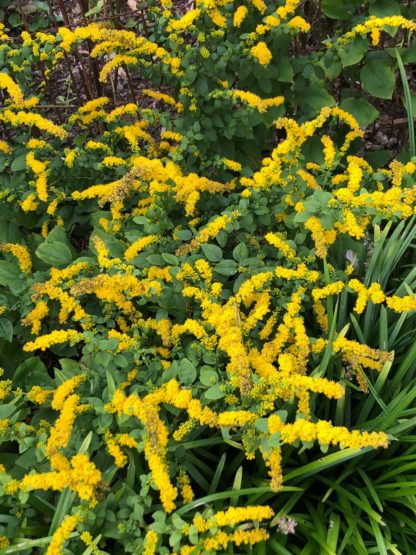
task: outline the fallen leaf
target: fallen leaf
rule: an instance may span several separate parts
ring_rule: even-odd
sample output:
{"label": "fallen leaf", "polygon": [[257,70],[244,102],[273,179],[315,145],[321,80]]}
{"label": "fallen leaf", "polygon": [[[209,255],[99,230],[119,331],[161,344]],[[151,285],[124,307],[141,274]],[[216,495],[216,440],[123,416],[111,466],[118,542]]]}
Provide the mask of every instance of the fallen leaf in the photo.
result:
{"label": "fallen leaf", "polygon": [[130,10],[132,11],[136,11],[137,9],[137,1],[135,0],[127,0],[127,4]]}

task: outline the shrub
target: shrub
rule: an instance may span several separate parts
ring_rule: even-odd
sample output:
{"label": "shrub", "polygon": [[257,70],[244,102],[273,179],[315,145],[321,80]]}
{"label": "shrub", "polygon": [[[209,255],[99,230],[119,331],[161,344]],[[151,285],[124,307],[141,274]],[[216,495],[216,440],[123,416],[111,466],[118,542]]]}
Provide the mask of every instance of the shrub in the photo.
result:
{"label": "shrub", "polygon": [[[53,35],[24,35],[21,47],[5,42],[0,86],[8,96],[0,115],[6,138],[0,142],[3,186],[0,249],[2,394],[1,508],[10,515],[2,525],[4,553],[47,546],[50,555],[69,547],[73,552],[144,553],[211,553],[236,547],[288,553],[338,552],[362,553],[414,547],[413,507],[392,508],[386,524],[379,515],[384,505],[414,494],[413,482],[407,483],[405,459],[414,462],[412,448],[397,453],[397,471],[404,489],[378,470],[406,440],[404,432],[413,428],[414,286],[413,255],[416,163],[407,156],[376,169],[359,153],[366,120],[359,110],[376,117],[367,100],[352,93],[349,104],[335,103],[330,83],[345,68],[366,59],[360,73],[363,81],[379,42],[378,30],[386,27],[393,41],[416,26],[400,15],[366,20],[335,36],[311,55],[297,55],[297,30],[306,31],[309,25],[295,13],[298,3],[290,1],[272,16],[272,3],[254,2],[235,10],[223,2],[207,3],[177,19],[164,4],[162,18],[156,8],[152,39],[94,24]],[[103,82],[117,67],[138,65],[157,90],[144,90],[161,108],[140,107],[132,102],[113,107],[108,96],[92,98],[61,122],[42,114],[42,100],[32,95],[30,62],[42,63],[46,80],[80,41],[92,40],[91,57],[108,56],[100,72]],[[329,71],[320,77],[310,67],[315,55]],[[323,2],[324,14],[337,18],[337,3]],[[327,475],[310,477],[335,465],[333,484]],[[394,75],[394,56],[379,71]],[[288,81],[273,78],[283,63]],[[298,525],[295,539],[285,537]],[[356,67],[345,77],[356,80]],[[351,492],[341,484],[351,478]],[[399,528],[410,521],[407,535]],[[405,60],[412,48],[400,50]],[[323,497],[327,505],[312,506]]]}

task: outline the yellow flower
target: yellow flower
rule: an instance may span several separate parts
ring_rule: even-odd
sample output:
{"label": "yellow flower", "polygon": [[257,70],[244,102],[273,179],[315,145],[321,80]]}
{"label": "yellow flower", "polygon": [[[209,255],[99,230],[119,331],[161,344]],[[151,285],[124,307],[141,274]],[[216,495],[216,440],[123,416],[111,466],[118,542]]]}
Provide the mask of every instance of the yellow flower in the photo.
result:
{"label": "yellow flower", "polygon": [[344,289],[345,285],[342,281],[338,281],[329,284],[322,288],[316,288],[312,290],[312,295],[315,301],[319,301],[328,297],[333,294],[338,294]]}
{"label": "yellow flower", "polygon": [[236,507],[230,507],[223,511],[216,512],[212,517],[205,519],[200,516],[194,517],[193,523],[199,532],[205,532],[216,526],[220,527],[231,526],[247,521],[257,521],[268,520],[274,516],[274,511],[269,505],[255,505],[254,506]]}
{"label": "yellow flower", "polygon": [[23,93],[20,87],[8,74],[4,73],[0,73],[0,89],[6,89],[13,101],[17,105],[22,105],[24,101]]}
{"label": "yellow flower", "polygon": [[111,111],[105,118],[108,123],[110,123],[114,121],[120,117],[124,115],[133,115],[138,111],[138,107],[136,104],[132,103],[128,103],[128,104],[123,105],[116,108]]}
{"label": "yellow flower", "polygon": [[183,110],[183,105],[179,102],[177,102],[174,98],[167,94],[152,90],[148,89],[144,89],[143,88],[142,93],[151,98],[162,101],[163,102],[174,107],[178,112],[182,112]]}
{"label": "yellow flower", "polygon": [[65,160],[65,164],[70,168],[72,168],[76,157],[76,151],[74,150],[70,150],[66,153]]}
{"label": "yellow flower", "polygon": [[265,42],[260,42],[251,48],[250,52],[253,57],[256,58],[259,63],[264,66],[268,65],[272,59],[272,55],[270,51]]}
{"label": "yellow flower", "polygon": [[27,326],[31,325],[32,327],[31,331],[33,335],[38,335],[41,328],[42,320],[49,314],[49,309],[47,303],[43,301],[39,301],[36,305],[21,321],[23,325]]}
{"label": "yellow flower", "polygon": [[50,145],[44,140],[32,138],[27,143],[27,148],[31,150],[39,149],[43,150],[44,149],[49,149]]}
{"label": "yellow flower", "polygon": [[72,394],[62,403],[62,407],[60,407],[60,414],[50,432],[50,436],[49,436],[46,449],[47,457],[52,461],[54,456],[60,449],[64,449],[68,445],[79,407],[80,397],[76,394]]}
{"label": "yellow flower", "polygon": [[324,162],[326,167],[328,168],[332,168],[334,164],[335,156],[335,149],[334,144],[332,140],[329,136],[325,135],[321,137],[321,141],[324,147]]}
{"label": "yellow flower", "polygon": [[62,410],[64,403],[68,396],[72,394],[75,389],[86,377],[82,374],[81,374],[68,379],[60,385],[58,387],[54,392],[53,399],[51,405],[54,410]]}
{"label": "yellow flower", "polygon": [[56,330],[50,333],[39,337],[33,341],[27,343],[23,346],[23,350],[27,352],[31,352],[40,349],[43,351],[52,346],[56,344],[68,342],[75,343],[80,342],[83,338],[83,334],[72,330]]}
{"label": "yellow flower", "polygon": [[233,26],[239,28],[246,17],[248,12],[248,10],[246,6],[239,6],[234,13],[233,18]]}
{"label": "yellow flower", "polygon": [[380,29],[376,28],[372,28],[374,29],[371,29],[371,41],[373,46],[377,46],[380,42],[381,32],[380,34]]}
{"label": "yellow flower", "polygon": [[44,404],[49,397],[54,392],[51,390],[45,390],[43,389],[39,386],[33,386],[29,392],[27,394],[27,399],[34,403],[39,404]]}
{"label": "yellow flower", "polygon": [[36,193],[30,193],[24,200],[20,202],[20,205],[23,211],[26,212],[34,211],[36,210],[38,205],[36,201],[35,202],[36,197]]}
{"label": "yellow flower", "polygon": [[327,246],[333,244],[336,238],[336,233],[333,229],[328,231],[324,229],[318,218],[313,216],[308,219],[305,223],[305,228],[311,231],[312,237],[315,244],[316,255],[320,258],[325,258],[327,254]]}
{"label": "yellow flower", "polygon": [[148,236],[142,237],[137,240],[129,246],[126,250],[124,254],[125,259],[129,261],[133,260],[143,249],[159,240],[159,237],[156,235],[150,235]]}
{"label": "yellow flower", "polygon": [[89,501],[92,506],[97,503],[96,493],[96,489],[101,480],[101,473],[85,454],[77,454],[69,461],[64,456],[59,457],[60,463],[59,470],[48,472],[41,474],[27,474],[21,481],[14,485],[15,488],[29,491],[34,489],[62,491],[63,489],[68,488],[77,493],[81,500]]}
{"label": "yellow flower", "polygon": [[244,426],[249,423],[254,421],[258,417],[253,413],[249,412],[240,410],[241,411],[231,411],[223,412],[218,414],[218,426],[223,427]]}
{"label": "yellow flower", "polygon": [[311,27],[309,23],[303,18],[299,16],[296,16],[290,20],[287,24],[290,28],[306,33],[309,32]]}
{"label": "yellow flower", "polygon": [[281,251],[284,256],[289,260],[295,259],[296,254],[292,247],[288,245],[288,244],[279,234],[271,232],[267,234],[266,233],[265,238],[268,243],[274,246]]}
{"label": "yellow flower", "polygon": [[170,139],[179,142],[182,140],[183,136],[179,133],[165,130],[161,132],[161,138],[164,139]]}
{"label": "yellow flower", "polygon": [[12,151],[11,147],[3,140],[0,140],[0,152],[2,152],[5,154],[10,154]]}
{"label": "yellow flower", "polygon": [[128,460],[127,456],[125,455],[121,449],[113,439],[108,439],[106,443],[107,444],[107,448],[109,452],[114,459],[114,463],[118,468],[122,468],[127,464]]}
{"label": "yellow flower", "polygon": [[0,246],[0,251],[5,252],[9,252],[15,256],[18,260],[21,271],[26,274],[31,272],[32,264],[30,254],[28,248],[22,245],[13,243],[2,243]]}
{"label": "yellow flower", "polygon": [[149,530],[146,534],[144,542],[144,548],[142,554],[143,555],[155,555],[156,553],[156,549],[158,541],[158,535],[155,531],[151,530]]}
{"label": "yellow flower", "polygon": [[[348,282],[348,286],[354,291],[359,294],[355,305],[354,310],[357,314],[361,314],[364,310],[366,306],[369,299],[375,304],[379,304],[385,301],[386,298],[381,288],[380,284],[374,282],[368,289],[356,279],[353,279]],[[388,305],[388,298],[387,303]]]}
{"label": "yellow flower", "polygon": [[178,484],[180,488],[181,494],[185,503],[190,503],[194,498],[194,493],[192,489],[189,477],[185,471],[181,469],[179,475]]}
{"label": "yellow flower", "polygon": [[120,157],[114,156],[107,156],[102,160],[101,164],[107,167],[116,167],[126,165],[126,160]]}
{"label": "yellow flower", "polygon": [[111,150],[109,146],[101,141],[89,140],[85,145],[87,149],[92,150],[102,150],[106,153],[110,155],[111,155]]}
{"label": "yellow flower", "polygon": [[5,24],[4,23],[0,23],[0,40],[4,40],[8,39],[8,35],[4,32],[5,26]]}
{"label": "yellow flower", "polygon": [[248,545],[252,546],[269,538],[269,533],[265,530],[261,528],[250,530],[237,530],[231,534],[227,534],[223,531],[217,532],[214,536],[206,538],[203,542],[204,549],[210,551],[216,551],[226,549],[229,543],[234,543],[238,546],[243,545]]}
{"label": "yellow flower", "polygon": [[385,27],[399,27],[411,31],[416,31],[416,23],[412,20],[410,20],[398,15],[393,16],[379,17],[371,17],[362,23],[358,24],[350,31],[345,34],[338,40],[338,44],[342,45],[352,41],[357,36],[365,36],[371,34],[373,45],[377,45],[379,41],[379,32]]}
{"label": "yellow flower", "polygon": [[40,131],[44,131],[63,140],[67,137],[68,133],[61,127],[55,124],[51,121],[43,117],[39,114],[28,112],[20,111],[16,113],[9,110],[4,110],[0,115],[0,121],[2,120],[16,127],[23,125],[32,126],[36,126]]}
{"label": "yellow flower", "polygon": [[416,310],[416,298],[408,296],[400,297],[396,296],[386,297],[386,303],[388,307],[396,312],[400,313],[409,311]]}
{"label": "yellow flower", "polygon": [[12,384],[11,380],[1,380],[0,383],[0,400],[3,400],[11,393],[12,389]]}
{"label": "yellow flower", "polygon": [[315,423],[309,421],[301,418],[292,424],[284,424],[278,415],[272,415],[268,419],[269,432],[272,434],[280,432],[282,441],[289,444],[293,444],[298,440],[309,442],[317,440],[322,445],[329,445],[340,444],[343,449],[348,447],[358,449],[366,447],[379,448],[388,446],[388,439],[386,434],[382,432],[361,432],[357,430],[349,431],[346,427],[340,426],[334,426],[328,421],[320,420]]}
{"label": "yellow flower", "polygon": [[199,244],[208,242],[210,238],[215,238],[221,230],[226,228],[228,225],[230,223],[239,216],[238,211],[230,215],[222,215],[218,216],[213,220],[207,224],[205,228],[198,232],[197,240]]}
{"label": "yellow flower", "polygon": [[196,19],[198,19],[202,11],[199,8],[187,11],[181,18],[177,20],[173,19],[170,19],[167,29],[168,32],[172,32],[172,31],[181,33],[189,29],[193,24]]}
{"label": "yellow flower", "polygon": [[224,158],[223,161],[226,167],[231,170],[236,172],[240,172],[242,168],[242,165],[239,163],[233,160],[227,159]]}

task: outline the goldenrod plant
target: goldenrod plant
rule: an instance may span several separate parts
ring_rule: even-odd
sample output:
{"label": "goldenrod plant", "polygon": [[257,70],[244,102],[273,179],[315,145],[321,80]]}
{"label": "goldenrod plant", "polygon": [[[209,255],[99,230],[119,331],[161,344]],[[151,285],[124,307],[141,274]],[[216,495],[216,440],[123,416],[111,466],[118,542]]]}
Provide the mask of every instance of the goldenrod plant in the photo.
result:
{"label": "goldenrod plant", "polygon": [[[11,40],[4,25],[0,30],[1,139],[0,144],[0,362],[3,368],[0,389],[0,541],[1,553],[190,555],[224,553],[333,554],[412,553],[416,547],[415,498],[416,457],[412,435],[415,428],[415,314],[416,160],[405,152],[378,168],[362,149],[365,129],[378,113],[362,90],[335,100],[331,83],[345,70],[345,81],[357,75],[348,67],[361,63],[362,87],[372,96],[376,90],[370,74],[377,56],[391,56],[383,71],[393,75],[400,58],[402,77],[416,22],[400,14],[350,16],[311,56],[297,54],[301,36],[311,32],[306,2],[200,0],[188,13],[178,13],[169,0],[149,4],[149,19],[155,21],[152,35],[146,36],[98,22],[54,33],[23,33],[21,42]],[[47,83],[75,47],[89,40],[91,60],[101,60],[100,80],[105,86],[118,68],[138,68],[153,86],[141,90],[147,104],[130,101],[115,104],[111,95],[97,94],[60,119],[46,110]],[[44,81],[35,87],[30,62],[42,62]],[[322,14],[336,19],[337,2],[323,1]],[[391,96],[388,78],[378,93],[383,100]],[[387,53],[382,44],[384,34],[396,45]]]}

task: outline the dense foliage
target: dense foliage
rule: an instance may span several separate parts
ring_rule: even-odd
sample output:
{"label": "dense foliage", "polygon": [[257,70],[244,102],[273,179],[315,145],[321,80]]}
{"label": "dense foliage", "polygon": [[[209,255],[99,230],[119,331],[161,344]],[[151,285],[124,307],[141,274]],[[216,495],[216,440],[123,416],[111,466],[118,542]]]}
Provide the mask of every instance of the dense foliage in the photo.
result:
{"label": "dense foliage", "polygon": [[[414,9],[391,0],[372,2],[289,2],[203,0],[184,15],[165,1],[148,3],[147,34],[113,28],[106,22],[59,29],[58,33],[23,32],[20,42],[0,26],[0,87],[4,100],[0,112],[0,257],[0,362],[3,368],[0,415],[0,545],[3,553],[125,553],[198,555],[224,551],[228,553],[330,554],[411,553],[416,548],[415,497],[416,454],[412,434],[416,423],[415,270],[416,204],[413,109],[405,68],[416,58]],[[103,88],[65,118],[47,110],[53,76],[66,68],[86,44]],[[409,121],[409,142],[393,161],[389,152],[365,152],[365,129],[402,89]],[[151,84],[140,93],[153,103],[114,102],[114,79],[118,71],[136,71]],[[314,36],[307,18],[320,28]]]}

